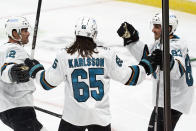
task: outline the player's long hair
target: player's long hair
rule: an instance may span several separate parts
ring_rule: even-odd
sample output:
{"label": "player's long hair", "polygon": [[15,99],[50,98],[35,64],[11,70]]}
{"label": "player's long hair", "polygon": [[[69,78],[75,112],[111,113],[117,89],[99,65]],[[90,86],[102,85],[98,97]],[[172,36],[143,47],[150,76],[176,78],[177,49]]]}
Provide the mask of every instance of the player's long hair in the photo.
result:
{"label": "player's long hair", "polygon": [[92,38],[80,36],[76,36],[76,40],[73,44],[73,45],[68,48],[67,49],[67,53],[71,54],[71,55],[78,51],[79,55],[81,55],[83,57],[92,57],[93,52],[94,53],[99,53],[95,51],[95,49],[97,46],[95,42],[94,42]]}

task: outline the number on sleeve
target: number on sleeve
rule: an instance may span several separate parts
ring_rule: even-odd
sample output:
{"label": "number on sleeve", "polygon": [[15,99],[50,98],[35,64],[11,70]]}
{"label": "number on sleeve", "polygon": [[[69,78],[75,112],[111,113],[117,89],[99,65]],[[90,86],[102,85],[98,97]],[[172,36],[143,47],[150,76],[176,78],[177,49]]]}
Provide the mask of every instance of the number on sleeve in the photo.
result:
{"label": "number on sleeve", "polygon": [[8,54],[7,57],[15,58],[16,51],[15,50],[11,50]]}
{"label": "number on sleeve", "polygon": [[174,56],[178,56],[182,57],[182,53],[180,49],[176,50],[171,50],[172,55]]}
{"label": "number on sleeve", "polygon": [[55,59],[53,65],[52,66],[55,70],[57,67],[57,65],[58,61],[59,60]]}

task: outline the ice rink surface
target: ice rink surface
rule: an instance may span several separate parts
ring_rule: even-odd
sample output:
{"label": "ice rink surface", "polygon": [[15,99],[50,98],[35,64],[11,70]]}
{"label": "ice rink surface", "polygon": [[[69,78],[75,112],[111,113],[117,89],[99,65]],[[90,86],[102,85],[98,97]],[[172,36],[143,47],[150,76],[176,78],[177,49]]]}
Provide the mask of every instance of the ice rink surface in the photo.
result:
{"label": "ice rink surface", "polygon": [[[123,45],[122,39],[118,37],[116,31],[122,22],[127,21],[133,24],[140,34],[140,39],[146,43],[149,44],[153,42],[153,34],[150,28],[150,22],[152,15],[157,12],[161,12],[161,9],[148,6],[110,0],[43,0],[39,27],[35,57],[37,59],[47,68],[52,64],[55,58],[56,51],[65,46],[66,41],[71,41],[74,37],[74,24],[79,16],[92,16],[97,20],[98,28],[98,39],[104,42],[105,46],[109,46],[118,52],[121,58],[129,64],[138,64],[122,45]],[[125,86],[115,81],[111,81],[111,90],[110,95],[112,118],[112,131],[146,131],[151,112],[153,108],[151,101],[152,97],[152,86],[151,79],[149,76],[143,83],[135,87]],[[34,27],[35,17],[37,6],[37,0],[0,0],[0,43],[3,43],[7,41],[4,30],[4,24],[6,19],[10,16],[25,16],[29,20],[33,30]],[[39,85],[35,93],[34,92],[36,106],[62,114],[64,94],[63,95],[64,85],[62,84],[55,89],[48,91],[43,90]],[[196,15],[193,15],[176,11],[172,11],[178,16],[179,21],[179,25],[176,32],[181,38],[187,41],[190,51],[190,57],[196,57],[196,36],[195,38],[196,30]],[[177,125],[175,131],[195,131],[196,129],[195,125],[196,119],[196,100],[194,100],[191,111],[190,113],[182,116]],[[37,111],[37,117],[49,131],[57,131],[60,119],[50,115]],[[12,131],[10,129],[0,122],[0,131]],[[196,79],[196,63],[192,62],[194,79]],[[31,43],[25,47],[30,53]],[[29,40],[32,41],[32,36]]]}

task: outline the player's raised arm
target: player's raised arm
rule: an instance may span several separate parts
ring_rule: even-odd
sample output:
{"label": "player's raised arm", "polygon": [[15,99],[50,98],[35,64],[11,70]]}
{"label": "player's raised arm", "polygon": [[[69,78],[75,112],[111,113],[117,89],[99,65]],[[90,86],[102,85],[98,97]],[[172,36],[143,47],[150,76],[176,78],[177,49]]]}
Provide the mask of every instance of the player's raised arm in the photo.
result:
{"label": "player's raised arm", "polygon": [[123,22],[117,31],[118,35],[123,38],[125,48],[126,47],[138,62],[139,61],[141,60],[141,59],[149,54],[149,51],[148,46],[141,41],[139,39],[139,33],[134,27],[134,26],[127,22]]}

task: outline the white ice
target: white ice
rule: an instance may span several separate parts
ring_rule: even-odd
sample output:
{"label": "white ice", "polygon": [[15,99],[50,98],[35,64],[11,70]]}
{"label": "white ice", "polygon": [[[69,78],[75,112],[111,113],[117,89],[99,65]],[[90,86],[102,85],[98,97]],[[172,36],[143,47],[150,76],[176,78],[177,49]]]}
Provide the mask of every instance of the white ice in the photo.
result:
{"label": "white ice", "polygon": [[[65,41],[73,39],[74,35],[74,25],[78,16],[92,16],[97,20],[98,28],[98,39],[106,43],[106,45],[119,52],[121,57],[130,64],[138,64],[122,45],[122,41],[117,35],[116,31],[122,22],[127,21],[133,24],[140,34],[140,38],[148,44],[153,42],[153,35],[150,29],[150,20],[153,14],[157,12],[161,12],[161,9],[148,6],[110,0],[43,0],[36,49],[35,58],[41,61],[46,68],[52,65],[57,50],[65,46]],[[151,112],[153,108],[151,101],[152,97],[152,84],[149,76],[149,78],[139,85],[134,87],[125,86],[114,81],[111,81],[111,90],[110,95],[112,118],[112,127],[113,131],[146,131],[148,124]],[[7,17],[12,16],[26,16],[32,25],[32,31],[34,27],[35,17],[37,6],[37,0],[0,0],[0,42],[2,43],[6,42],[6,38],[4,30],[4,23]],[[58,87],[49,91],[44,90],[38,86],[36,92],[34,93],[35,99],[35,105],[54,112],[62,114],[63,106],[64,90],[63,83]],[[196,46],[193,45],[196,43],[196,15],[176,11],[172,11],[179,17],[179,26],[176,33],[183,39],[187,40],[190,51],[191,57],[196,57]],[[194,100],[191,111],[190,113],[181,117],[176,127],[175,131],[195,131],[196,111],[196,100]],[[37,111],[37,117],[49,131],[57,131],[60,119],[50,115]],[[12,130],[0,122],[0,131],[10,131]],[[196,78],[196,65],[193,61],[193,77]],[[26,48],[30,53],[31,44],[30,44]],[[30,41],[32,41],[31,37]]]}

